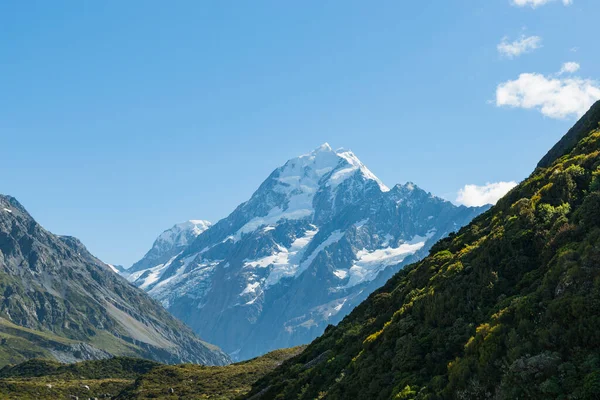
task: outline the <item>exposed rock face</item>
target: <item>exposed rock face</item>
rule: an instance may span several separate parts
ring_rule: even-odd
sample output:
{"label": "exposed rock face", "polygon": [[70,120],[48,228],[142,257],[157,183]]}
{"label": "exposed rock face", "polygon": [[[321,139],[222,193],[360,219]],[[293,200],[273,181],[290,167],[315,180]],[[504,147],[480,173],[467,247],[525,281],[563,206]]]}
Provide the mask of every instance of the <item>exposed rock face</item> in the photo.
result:
{"label": "exposed rock face", "polygon": [[206,344],[196,337],[191,330],[173,317],[142,291],[132,286],[108,266],[90,254],[78,240],[72,237],[54,235],[40,226],[13,197],[0,195],[0,331],[11,335],[7,340],[12,342],[0,349],[11,363],[34,356],[47,356],[66,361],[72,361],[103,358],[113,355],[135,355],[169,363],[190,362],[221,365],[229,362],[229,358],[217,348]]}
{"label": "exposed rock face", "polygon": [[202,336],[217,344],[237,359],[247,359],[275,349],[306,343],[322,333],[327,325],[338,321],[404,265],[425,256],[432,243],[458,229],[487,208],[458,207],[423,190],[411,183],[388,188],[349,150],[334,151],[326,144],[306,155],[290,160],[267,178],[249,200],[239,206],[228,216],[201,234],[185,248],[166,261],[129,275],[129,279],[163,304],[172,313],[183,320]]}

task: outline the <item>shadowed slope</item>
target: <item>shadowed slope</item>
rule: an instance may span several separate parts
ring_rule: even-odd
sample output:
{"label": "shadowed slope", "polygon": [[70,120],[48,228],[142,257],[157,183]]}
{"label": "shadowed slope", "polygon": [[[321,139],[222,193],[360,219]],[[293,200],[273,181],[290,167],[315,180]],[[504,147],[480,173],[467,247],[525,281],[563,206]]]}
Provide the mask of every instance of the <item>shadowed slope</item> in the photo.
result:
{"label": "shadowed slope", "polygon": [[303,352],[257,384],[251,393],[262,399],[480,399],[484,398],[505,399],[527,398],[540,399],[596,399],[600,388],[600,208],[600,113],[598,103],[567,136],[572,136],[562,142],[531,176],[510,192],[491,209],[454,235],[437,243],[428,257],[398,273],[357,308],[336,327],[329,328]]}

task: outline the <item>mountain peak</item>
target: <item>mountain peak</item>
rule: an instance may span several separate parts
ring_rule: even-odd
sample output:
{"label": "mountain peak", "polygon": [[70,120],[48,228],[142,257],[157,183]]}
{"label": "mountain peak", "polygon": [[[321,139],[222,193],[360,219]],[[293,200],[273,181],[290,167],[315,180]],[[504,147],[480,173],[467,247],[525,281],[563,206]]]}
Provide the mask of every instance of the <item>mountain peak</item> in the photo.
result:
{"label": "mountain peak", "polygon": [[4,211],[5,212],[12,213],[14,209],[27,214],[27,212],[17,199],[11,196],[7,195],[0,194],[0,212]]}
{"label": "mountain peak", "polygon": [[325,152],[329,152],[333,151],[331,147],[328,142],[326,142],[316,148],[312,153]]}
{"label": "mountain peak", "polygon": [[370,182],[375,182],[383,193],[390,190],[349,150],[333,151],[330,145],[326,143],[309,153],[289,160],[275,171],[243,207],[251,211],[246,216],[246,222],[235,235],[237,239],[241,234],[253,231],[263,224],[273,224],[282,219],[293,220],[303,219],[315,215],[315,207],[313,202],[318,193],[328,192],[330,199],[335,199],[338,193],[338,189],[342,184],[349,182],[351,186],[366,188]]}
{"label": "mountain peak", "polygon": [[409,181],[404,184],[396,184],[393,189],[398,192],[406,193],[419,192],[426,192],[414,183]]}
{"label": "mountain peak", "polygon": [[146,268],[150,265],[155,265],[166,262],[181,251],[199,235],[212,226],[211,222],[204,220],[188,220],[177,224],[161,233],[155,241],[152,247],[141,260],[137,262],[126,271],[132,273]]}
{"label": "mountain peak", "polygon": [[[157,241],[163,241],[171,243],[185,241],[186,239],[186,235],[189,234],[193,235],[194,237],[197,236],[211,226],[211,222],[204,220],[189,220],[184,222],[176,224],[172,227],[164,232],[158,237]],[[187,244],[187,240],[186,243],[180,243],[184,245]]]}
{"label": "mountain peak", "polygon": [[[362,176],[367,180],[375,181],[379,186],[382,192],[386,192],[390,190],[379,178],[368,169],[352,151],[342,148],[334,151],[330,145],[326,142],[311,152],[290,160],[280,169],[279,181],[289,183],[290,181],[310,177],[314,184],[320,183],[335,188],[342,182],[359,171]],[[321,178],[326,178],[322,182]]]}

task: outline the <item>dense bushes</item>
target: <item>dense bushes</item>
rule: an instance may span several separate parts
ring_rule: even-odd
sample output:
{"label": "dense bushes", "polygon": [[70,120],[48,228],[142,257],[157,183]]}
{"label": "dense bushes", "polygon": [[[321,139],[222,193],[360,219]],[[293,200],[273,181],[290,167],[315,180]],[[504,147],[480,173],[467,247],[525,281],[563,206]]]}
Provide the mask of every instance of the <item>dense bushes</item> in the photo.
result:
{"label": "dense bushes", "polygon": [[[600,131],[594,130],[555,162],[537,170],[489,211],[474,220],[471,224],[435,245],[426,259],[403,270],[334,328],[330,328],[303,353],[255,385],[253,393],[262,392],[262,398],[327,399],[477,399],[481,398],[508,399],[593,399],[600,390]],[[311,360],[331,349],[327,362],[304,368]]]}
{"label": "dense bushes", "polygon": [[31,399],[41,400],[46,399],[50,400],[76,398],[108,398],[122,400],[147,399],[203,399],[207,398],[225,400],[245,395],[250,389],[252,384],[286,360],[302,351],[303,347],[278,350],[248,361],[221,367],[211,367],[190,364],[166,365],[143,359],[122,357],[71,364],[64,364],[53,361],[38,359],[30,360],[20,364],[0,369],[0,399],[26,400]]}

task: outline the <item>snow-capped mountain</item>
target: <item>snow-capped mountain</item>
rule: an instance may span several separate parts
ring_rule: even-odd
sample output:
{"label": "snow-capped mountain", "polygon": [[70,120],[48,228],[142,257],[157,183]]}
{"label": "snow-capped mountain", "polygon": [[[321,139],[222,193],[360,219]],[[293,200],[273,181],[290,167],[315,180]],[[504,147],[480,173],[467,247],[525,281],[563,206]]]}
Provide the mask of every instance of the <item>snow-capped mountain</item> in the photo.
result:
{"label": "snow-capped mountain", "polygon": [[238,359],[246,359],[274,349],[308,342],[322,333],[328,324],[337,322],[403,266],[424,256],[437,240],[464,225],[487,208],[458,207],[409,183],[388,188],[349,150],[333,150],[327,143],[310,153],[290,160],[271,174],[246,203],[240,205],[227,217],[200,234],[187,246],[153,264],[130,275],[129,279],[161,302],[172,313],[186,322],[202,336],[221,347]]}
{"label": "snow-capped mountain", "polygon": [[[165,263],[178,254],[194,240],[199,235],[211,226],[210,221],[200,220],[191,220],[175,225],[158,236],[150,250],[145,254],[143,258],[131,266],[125,273],[132,274],[139,271],[145,271]],[[136,274],[135,279],[139,278],[141,274]]]}

